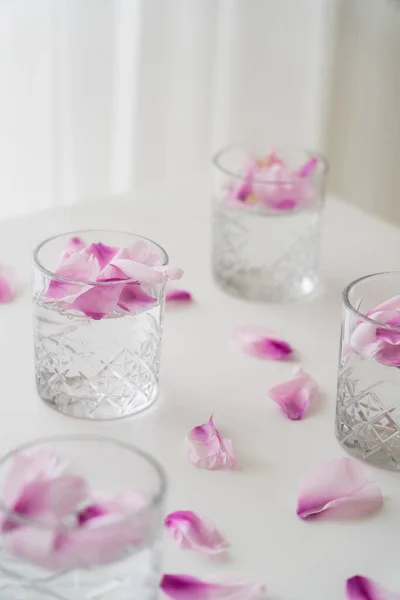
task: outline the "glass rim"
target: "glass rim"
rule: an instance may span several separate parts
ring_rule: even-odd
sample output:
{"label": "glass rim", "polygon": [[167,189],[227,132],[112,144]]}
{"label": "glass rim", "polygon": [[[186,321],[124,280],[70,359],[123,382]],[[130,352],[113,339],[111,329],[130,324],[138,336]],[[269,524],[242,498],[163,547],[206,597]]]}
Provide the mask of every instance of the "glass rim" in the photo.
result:
{"label": "glass rim", "polygon": [[[218,169],[226,175],[242,181],[246,180],[246,175],[234,171],[227,168],[221,164],[221,158],[228,152],[235,149],[240,149],[245,150],[245,146],[241,144],[231,144],[224,147],[214,154],[212,158],[212,164]],[[322,153],[304,148],[299,148],[310,156],[317,158],[322,169],[317,173],[313,173],[305,177],[297,178],[302,181],[307,181],[311,180],[317,176],[322,177],[326,176],[329,171],[330,166],[328,161]],[[293,184],[293,180],[288,180],[276,182],[265,181],[265,180],[256,178],[251,181],[268,186],[269,185],[284,185]]]}
{"label": "glass rim", "polygon": [[72,283],[81,285],[96,286],[100,287],[133,283],[137,283],[137,279],[132,278],[128,279],[108,281],[90,281],[75,279],[58,275],[53,271],[45,267],[39,258],[39,253],[44,246],[49,243],[60,238],[70,236],[72,237],[90,233],[100,232],[126,235],[149,242],[155,246],[160,250],[163,261],[158,266],[166,266],[170,263],[168,254],[163,247],[152,239],[130,232],[108,229],[84,229],[78,230],[70,231],[52,236],[45,239],[35,247],[32,253],[34,267],[51,279],[68,283]]}
{"label": "glass rim", "polygon": [[371,318],[358,310],[351,302],[349,296],[354,287],[365,280],[386,275],[396,275],[400,276],[400,271],[383,271],[362,276],[349,283],[344,289],[342,293],[342,301],[346,308],[356,315],[358,319],[383,329],[400,332],[400,327],[387,324]]}
{"label": "glass rim", "polygon": [[[35,439],[20,445],[3,455],[0,459],[0,469],[11,459],[21,453],[38,446],[60,442],[86,441],[93,442],[105,442],[114,446],[118,447],[142,458],[152,467],[157,474],[159,483],[157,491],[149,497],[149,503],[133,512],[123,515],[118,519],[111,523],[107,523],[97,528],[102,529],[120,523],[128,522],[133,517],[137,517],[160,505],[165,495],[167,488],[167,477],[164,469],[158,461],[145,451],[138,448],[132,444],[106,436],[91,434],[66,434],[44,437]],[[4,504],[0,497],[0,512],[17,523],[22,524],[29,525],[37,529],[46,530],[53,530],[61,526],[64,530],[72,530],[74,525],[65,524],[61,522],[55,525],[51,525],[39,520],[21,515],[15,512]]]}

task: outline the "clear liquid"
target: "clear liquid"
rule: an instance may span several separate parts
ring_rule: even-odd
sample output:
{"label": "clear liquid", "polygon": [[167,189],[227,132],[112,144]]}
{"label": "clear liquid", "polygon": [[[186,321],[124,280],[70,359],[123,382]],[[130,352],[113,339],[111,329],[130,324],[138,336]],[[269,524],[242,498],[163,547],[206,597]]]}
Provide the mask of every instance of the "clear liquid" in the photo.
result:
{"label": "clear liquid", "polygon": [[373,358],[364,359],[353,353],[342,365],[339,371],[336,426],[336,435],[342,446],[351,454],[372,464],[386,468],[395,469],[400,469],[400,369],[379,363]]}
{"label": "clear liquid", "polygon": [[33,565],[25,563],[8,555],[3,550],[0,554],[0,599],[11,600],[155,600],[158,595],[160,572],[160,558],[159,543],[155,542],[152,546],[139,551],[125,559],[108,565],[103,565],[85,570],[76,570],[57,573],[45,571]]}
{"label": "clear liquid", "polygon": [[285,301],[296,300],[313,292],[317,283],[317,275],[320,229],[320,205],[304,210],[288,213],[275,214],[243,209],[236,209],[217,200],[214,204],[213,229],[213,261],[215,277],[222,287],[232,294],[254,300]]}
{"label": "clear liquid", "polygon": [[99,320],[90,319],[79,313],[61,308],[55,303],[44,303],[38,298],[34,305],[34,334],[37,389],[42,399],[61,412],[72,416],[97,419],[112,418],[126,416],[144,409],[152,403],[157,394],[162,315],[163,306],[159,305],[134,315],[117,313]]}

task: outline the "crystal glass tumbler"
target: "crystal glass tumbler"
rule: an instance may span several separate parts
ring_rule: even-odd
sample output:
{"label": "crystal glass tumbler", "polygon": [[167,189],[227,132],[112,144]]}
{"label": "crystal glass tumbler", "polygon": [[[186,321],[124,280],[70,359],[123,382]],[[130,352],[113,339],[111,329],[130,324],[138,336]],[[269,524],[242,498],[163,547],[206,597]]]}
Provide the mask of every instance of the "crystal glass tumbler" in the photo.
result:
{"label": "crystal glass tumbler", "polygon": [[336,424],[336,436],[341,445],[352,455],[374,465],[391,469],[400,470],[400,272],[369,275],[353,282],[343,291],[343,308],[341,342],[338,378]]}
{"label": "crystal glass tumbler", "polygon": [[219,152],[214,159],[214,171],[215,179],[213,205],[213,270],[216,281],[226,292],[251,300],[281,302],[298,300],[312,293],[317,286],[321,216],[324,204],[324,194],[327,163],[323,156],[316,153],[303,151],[283,153],[271,152],[264,158],[258,159],[244,148],[233,146]]}
{"label": "crystal glass tumbler", "polygon": [[[64,414],[89,419],[105,419],[127,416],[145,409],[155,400],[158,390],[160,352],[165,295],[165,281],[156,277],[168,265],[168,256],[160,246],[153,242],[132,234],[107,231],[85,231],[60,235],[42,242],[34,252],[33,308],[34,322],[34,345],[36,382],[39,395],[48,404]],[[139,266],[140,280],[144,277],[145,283],[138,284],[136,273]],[[116,252],[123,259],[119,262],[112,257]],[[115,264],[124,265],[124,273]],[[133,264],[128,258],[132,256],[136,259]],[[127,275],[133,267],[132,278]]]}
{"label": "crystal glass tumbler", "polygon": [[0,597],[9,600],[130,600],[134,598],[153,600],[157,599],[160,574],[160,538],[163,526],[164,499],[166,486],[163,470],[154,459],[130,445],[100,436],[62,436],[35,441],[13,450],[0,460]]}

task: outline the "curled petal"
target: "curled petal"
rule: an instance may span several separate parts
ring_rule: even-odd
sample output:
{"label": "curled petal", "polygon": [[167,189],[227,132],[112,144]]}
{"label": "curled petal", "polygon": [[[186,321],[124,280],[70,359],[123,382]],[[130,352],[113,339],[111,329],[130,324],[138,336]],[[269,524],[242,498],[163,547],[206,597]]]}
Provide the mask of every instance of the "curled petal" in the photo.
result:
{"label": "curled petal", "polygon": [[16,277],[13,269],[4,266],[0,266],[0,303],[6,303],[12,301],[16,295],[17,289]]}
{"label": "curled petal", "polygon": [[224,552],[229,545],[213,524],[200,517],[192,511],[178,511],[168,514],[164,521],[164,525],[169,531],[176,542],[181,548],[190,549],[212,555],[220,554]]}
{"label": "curled petal", "polygon": [[169,303],[175,303],[173,302],[182,303],[190,302],[193,300],[192,296],[189,291],[177,289],[171,289],[173,290],[169,290],[166,294],[166,301]]}
{"label": "curled petal", "polygon": [[400,600],[400,595],[388,591],[371,579],[361,576],[355,576],[348,579],[346,583],[346,595],[348,600]]}
{"label": "curled petal", "polygon": [[[100,272],[100,266],[96,258],[83,252],[76,252],[67,256],[60,267],[56,270],[56,274],[62,277],[79,281],[95,282]],[[72,282],[66,282],[55,278],[50,280],[46,293],[46,298],[54,300],[61,300],[72,301],[80,295],[90,289],[90,285],[81,284]]]}
{"label": "curled petal", "polygon": [[193,428],[185,439],[185,451],[187,460],[196,467],[213,470],[232,468],[236,465],[236,460],[231,440],[221,435],[214,425],[212,415],[208,423]]}
{"label": "curled petal", "polygon": [[316,394],[318,388],[317,384],[312,377],[301,369],[296,369],[291,379],[270,388],[268,393],[270,398],[279,405],[282,410],[287,417],[292,420],[299,420],[303,418]]}
{"label": "curled petal", "polygon": [[389,299],[378,305],[372,309],[366,312],[366,316],[372,316],[370,315],[379,311],[400,311],[400,295],[398,295],[393,297]]}
{"label": "curled petal", "polygon": [[289,357],[293,354],[293,350],[289,343],[284,340],[274,337],[269,336],[264,328],[253,326],[245,326],[238,328],[235,332],[235,336],[241,347],[247,354],[264,359],[279,360],[283,360]]}
{"label": "curled petal", "polygon": [[237,600],[260,600],[265,598],[265,585],[258,582],[252,582],[235,578],[225,582],[221,583],[214,581],[206,581],[187,575],[180,575],[164,574],[160,584],[160,588],[166,595],[174,600],[212,600],[216,599]]}
{"label": "curled petal", "polygon": [[370,515],[378,510],[383,502],[381,490],[377,484],[371,480],[368,469],[362,464],[351,458],[341,458],[324,464],[316,468],[302,483],[297,506],[297,515],[304,519],[314,519],[328,517],[353,517]]}

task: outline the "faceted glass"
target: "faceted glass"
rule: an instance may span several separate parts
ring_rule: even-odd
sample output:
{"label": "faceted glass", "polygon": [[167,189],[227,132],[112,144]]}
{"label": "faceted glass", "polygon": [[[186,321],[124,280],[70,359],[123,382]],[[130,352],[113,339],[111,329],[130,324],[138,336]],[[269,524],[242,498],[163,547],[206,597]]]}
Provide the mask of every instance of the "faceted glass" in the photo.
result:
{"label": "faceted glass", "polygon": [[[86,231],[64,234],[45,241],[34,251],[33,303],[35,368],[37,389],[41,398],[52,407],[67,415],[91,419],[107,419],[131,415],[150,406],[157,396],[166,283],[153,284],[148,292],[157,301],[148,308],[141,308],[130,314],[117,307],[112,312],[101,319],[91,318],[60,301],[49,301],[45,294],[51,280],[65,280],[54,273],[61,256],[71,236],[79,236],[88,244],[98,242],[120,248],[129,247],[133,242],[145,239],[132,234],[107,231]],[[144,240],[159,257],[159,265],[168,265],[168,256],[162,248],[150,240]],[[120,281],[98,283],[74,282],[79,285],[88,287],[121,285]]]}
{"label": "faceted glass", "polygon": [[[321,225],[327,164],[322,156],[313,152],[298,151],[278,153],[288,165],[299,165],[314,157],[318,159],[318,168],[307,180],[312,197],[306,207],[299,207],[289,210],[272,210],[264,205],[255,206],[250,203],[227,203],[227,194],[232,187],[246,181],[244,174],[250,153],[242,147],[231,147],[218,153],[214,159],[214,171],[215,179],[213,205],[213,270],[216,281],[228,293],[252,300],[279,302],[298,300],[313,293],[317,285]],[[284,192],[287,182],[281,182],[278,187]],[[268,189],[269,183],[261,181],[257,183]]]}
{"label": "faceted glass", "polygon": [[[153,458],[130,445],[99,436],[59,436],[27,444],[7,454],[0,462],[0,489],[3,489],[4,483],[11,466],[18,456],[46,449],[54,451],[67,467],[69,472],[86,479],[91,489],[112,497],[131,491],[139,492],[145,503],[136,512],[122,517],[128,526],[133,526],[138,533],[137,541],[124,550],[120,560],[106,564],[78,569],[51,571],[9,552],[7,537],[10,532],[1,531],[0,536],[0,597],[9,600],[130,600],[135,597],[144,600],[153,600],[157,599],[161,567],[160,541],[162,529],[166,483],[163,470]],[[7,511],[7,517],[15,518],[20,527],[36,528],[41,536],[48,524]],[[60,532],[68,531],[69,523],[57,525]],[[4,516],[5,508],[0,505],[0,516]]]}
{"label": "faceted glass", "polygon": [[367,331],[375,335],[378,330],[386,335],[393,343],[400,339],[400,328],[384,324],[365,315],[374,308],[399,294],[400,286],[400,272],[376,274],[364,277],[351,283],[343,292],[342,325],[337,394],[336,425],[336,435],[339,442],[348,453],[373,465],[396,470],[400,470],[400,368],[395,365],[386,364],[375,355],[368,356],[355,345],[354,331],[363,324],[368,326]]}

